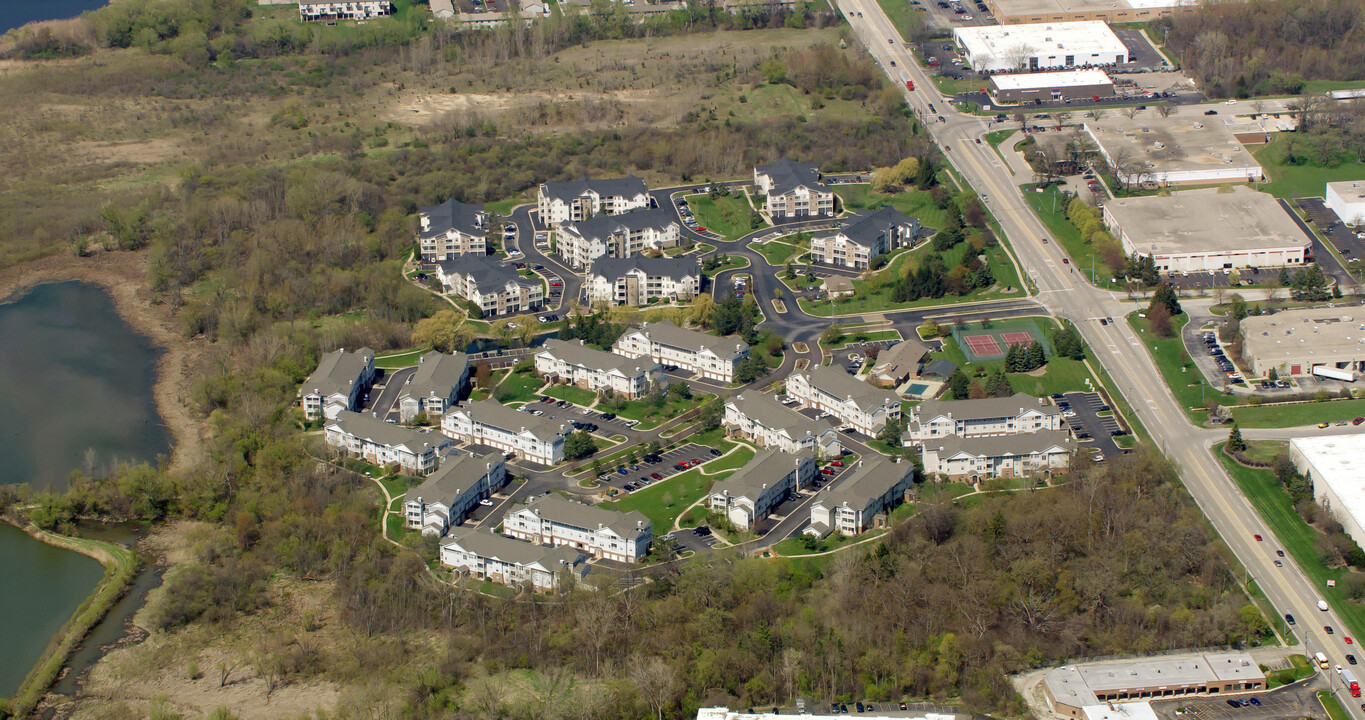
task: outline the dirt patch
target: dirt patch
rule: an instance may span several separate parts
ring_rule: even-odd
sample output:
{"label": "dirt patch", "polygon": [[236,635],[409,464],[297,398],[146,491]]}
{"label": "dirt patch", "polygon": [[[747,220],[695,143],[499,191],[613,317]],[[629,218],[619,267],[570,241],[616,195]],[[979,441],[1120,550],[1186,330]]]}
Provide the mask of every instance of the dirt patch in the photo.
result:
{"label": "dirt patch", "polygon": [[134,164],[156,164],[167,161],[188,159],[188,154],[182,150],[176,142],[166,137],[151,140],[104,143],[90,141],[74,143],[71,148],[71,154],[92,162],[118,162]]}
{"label": "dirt patch", "polygon": [[449,113],[473,113],[494,116],[551,104],[598,104],[605,103],[644,104],[656,102],[658,93],[648,90],[622,90],[608,93],[573,93],[536,91],[512,93],[442,93],[422,91],[407,92],[397,100],[388,117],[392,121],[415,126],[426,125]]}

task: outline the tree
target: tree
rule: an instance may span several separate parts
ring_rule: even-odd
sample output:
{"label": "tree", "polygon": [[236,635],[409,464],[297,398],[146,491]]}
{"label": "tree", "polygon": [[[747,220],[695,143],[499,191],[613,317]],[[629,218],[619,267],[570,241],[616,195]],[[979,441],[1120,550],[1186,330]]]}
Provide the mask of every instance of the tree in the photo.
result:
{"label": "tree", "polygon": [[1163,338],[1170,337],[1172,333],[1171,315],[1165,304],[1155,304],[1152,308],[1148,310],[1147,317],[1149,326],[1156,335]]}
{"label": "tree", "polygon": [[1085,357],[1083,341],[1076,330],[1070,327],[1064,327],[1054,331],[1051,338],[1055,353],[1064,357],[1076,360],[1081,360]]}
{"label": "tree", "polygon": [[1162,101],[1156,105],[1156,111],[1161,118],[1166,118],[1175,112],[1176,108],[1170,101]]}
{"label": "tree", "polygon": [[[720,427],[724,416],[724,403],[719,397],[713,396],[705,401],[699,409],[697,424],[700,431],[705,432]],[[657,454],[659,448],[653,447],[650,454]],[[657,441],[653,444],[657,445]]]}
{"label": "tree", "polygon": [[842,340],[844,336],[843,330],[837,325],[830,325],[823,333],[821,339],[823,345],[832,346]]}
{"label": "tree", "polygon": [[894,448],[900,447],[901,441],[901,437],[904,431],[904,420],[901,418],[889,418],[884,426],[878,434],[877,439]]}
{"label": "tree", "polygon": [[576,460],[591,456],[598,450],[595,440],[589,433],[583,430],[578,430],[569,434],[565,439],[565,457],[569,460]]}
{"label": "tree", "polygon": [[954,399],[967,399],[969,392],[969,380],[960,368],[956,368],[950,375],[948,379],[948,384],[951,392]]}
{"label": "tree", "polygon": [[508,318],[503,318],[494,322],[490,329],[492,333],[498,340],[501,345],[506,346],[510,344],[511,339],[515,333],[515,329],[511,327],[513,321]]}
{"label": "tree", "polygon": [[1149,315],[1157,305],[1164,305],[1168,312],[1169,317],[1174,317],[1180,315],[1183,311],[1180,304],[1175,289],[1168,284],[1160,284],[1155,291],[1148,311]]}
{"label": "tree", "polygon": [[987,379],[985,386],[986,392],[992,397],[1007,397],[1013,394],[1014,391],[1003,369],[997,367]]}
{"label": "tree", "polygon": [[1231,426],[1227,443],[1228,450],[1235,452],[1243,452],[1247,449],[1247,445],[1243,439],[1236,421]]}
{"label": "tree", "polygon": [[429,345],[439,352],[463,351],[474,338],[473,330],[463,322],[463,318],[452,309],[444,309],[427,318],[420,320],[415,327],[412,335],[414,343],[420,345]]}
{"label": "tree", "polygon": [[1233,293],[1230,298],[1229,303],[1229,317],[1240,322],[1248,316],[1248,312],[1247,305],[1243,297],[1237,293]]}
{"label": "tree", "polygon": [[657,657],[652,657],[647,660],[636,658],[629,663],[631,681],[656,714],[657,720],[662,720],[664,711],[672,707],[682,689],[682,684],[675,669],[665,661]]}
{"label": "tree", "polygon": [[531,315],[521,315],[514,318],[515,330],[518,339],[524,347],[528,347],[538,334],[539,324],[537,318]]}

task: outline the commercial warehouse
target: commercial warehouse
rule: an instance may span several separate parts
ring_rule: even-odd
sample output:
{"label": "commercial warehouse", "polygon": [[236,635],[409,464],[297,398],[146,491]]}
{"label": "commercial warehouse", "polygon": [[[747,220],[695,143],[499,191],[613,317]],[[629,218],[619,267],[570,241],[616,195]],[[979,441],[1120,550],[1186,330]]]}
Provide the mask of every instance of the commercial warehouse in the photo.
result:
{"label": "commercial warehouse", "polygon": [[1121,242],[1126,255],[1136,254],[1152,257],[1158,270],[1164,272],[1202,272],[1235,268],[1297,266],[1307,261],[1312,241],[1285,211],[1274,197],[1243,186],[1232,186],[1230,192],[1217,188],[1178,192],[1165,196],[1114,198],[1103,206],[1104,222]]}
{"label": "commercial warehouse", "polygon": [[1353,225],[1365,224],[1365,180],[1359,181],[1345,181],[1326,183],[1325,198],[1327,207],[1333,210],[1343,222]]}
{"label": "commercial warehouse", "polygon": [[1174,11],[1182,7],[1198,7],[1198,0],[985,0],[993,15],[1002,25],[1012,25],[1032,23],[1071,21],[1141,22],[1171,15]]}
{"label": "commercial warehouse", "polygon": [[1152,186],[1256,181],[1264,178],[1260,165],[1235,137],[1224,122],[1188,107],[1175,106],[1167,118],[1152,110],[1141,111],[1131,120],[1126,113],[1112,113],[1097,119],[1084,119],[1084,126],[1120,180],[1131,185]]}
{"label": "commercial warehouse", "polygon": [[1078,719],[1086,716],[1085,708],[1109,702],[1203,694],[1216,694],[1260,690],[1266,687],[1265,675],[1248,653],[1227,652],[1172,656],[1137,661],[1064,666],[1050,671],[1043,679],[1044,694],[1050,708],[1060,715]]}
{"label": "commercial warehouse", "polygon": [[952,34],[970,68],[979,72],[998,72],[1029,71],[1121,65],[1128,61],[1128,49],[1103,21],[1047,23],[1029,25],[957,27]]}
{"label": "commercial warehouse", "polygon": [[1360,468],[1365,462],[1365,435],[1346,435],[1342,436],[1292,438],[1290,442],[1290,458],[1298,472],[1312,481],[1316,503],[1327,508],[1342,525],[1345,533],[1359,544],[1365,545],[1365,532],[1362,528],[1362,522],[1365,518],[1365,484],[1360,482]]}
{"label": "commercial warehouse", "polygon": [[1073,71],[1026,74],[992,75],[990,79],[991,95],[997,104],[1011,104],[1037,101],[1041,102],[1062,101],[1076,99],[1108,98],[1114,96],[1114,84],[1104,71],[1097,69],[1082,69]]}
{"label": "commercial warehouse", "polygon": [[1365,370],[1365,316],[1356,316],[1347,308],[1316,308],[1296,310],[1284,310],[1271,315],[1249,316],[1242,321],[1243,357],[1254,375],[1263,376],[1272,368],[1281,376],[1308,375],[1316,365],[1358,372]]}

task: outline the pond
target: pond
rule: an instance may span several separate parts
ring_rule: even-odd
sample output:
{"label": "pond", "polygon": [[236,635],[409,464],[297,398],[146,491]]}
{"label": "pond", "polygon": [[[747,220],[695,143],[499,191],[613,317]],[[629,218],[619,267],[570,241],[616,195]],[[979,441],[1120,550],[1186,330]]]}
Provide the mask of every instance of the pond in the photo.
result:
{"label": "pond", "polygon": [[47,20],[75,17],[86,11],[100,8],[107,4],[106,0],[0,0],[0,34],[28,23]]}

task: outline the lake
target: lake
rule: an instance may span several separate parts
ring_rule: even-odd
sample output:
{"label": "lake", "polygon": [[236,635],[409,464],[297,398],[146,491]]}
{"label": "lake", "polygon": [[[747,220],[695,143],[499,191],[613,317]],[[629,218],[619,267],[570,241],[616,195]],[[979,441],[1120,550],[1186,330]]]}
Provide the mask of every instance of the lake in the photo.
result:
{"label": "lake", "polygon": [[28,23],[37,21],[75,17],[86,11],[102,7],[107,4],[106,0],[0,0],[0,34]]}
{"label": "lake", "polygon": [[[99,287],[78,283],[40,285],[14,302],[0,305],[0,415],[0,483],[30,482],[35,488],[63,489],[70,471],[92,466],[98,471],[117,461],[148,461],[169,451],[170,440],[151,397],[159,351],[145,338],[135,333],[115,312],[110,298]],[[90,558],[38,542],[15,528],[0,526],[0,624],[0,696],[11,696],[55,633],[103,576],[103,567]]]}

